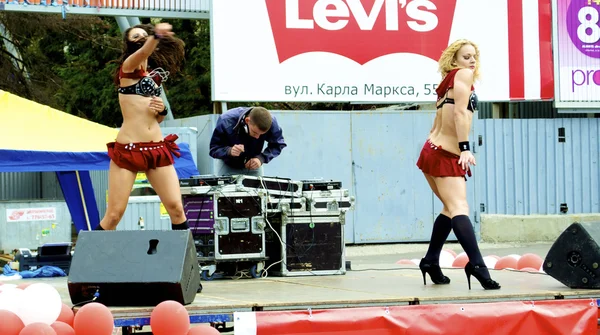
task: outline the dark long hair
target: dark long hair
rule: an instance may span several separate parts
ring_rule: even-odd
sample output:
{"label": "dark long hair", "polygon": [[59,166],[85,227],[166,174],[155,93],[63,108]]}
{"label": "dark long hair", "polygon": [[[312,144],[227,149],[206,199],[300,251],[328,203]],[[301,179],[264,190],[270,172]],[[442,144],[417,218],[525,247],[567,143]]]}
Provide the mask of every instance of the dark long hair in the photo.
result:
{"label": "dark long hair", "polygon": [[[148,59],[148,68],[153,69],[160,67],[169,72],[169,76],[173,76],[179,72],[185,59],[185,43],[179,38],[171,36],[164,36],[160,39],[156,48]],[[146,41],[146,37],[136,42],[128,41],[129,32],[134,28],[140,28],[149,33],[153,30],[153,26],[149,24],[141,24],[128,28],[124,33],[123,40],[122,55],[117,61],[119,65],[116,70],[114,77],[115,84],[119,86],[119,74],[121,66],[126,59],[142,47]]]}

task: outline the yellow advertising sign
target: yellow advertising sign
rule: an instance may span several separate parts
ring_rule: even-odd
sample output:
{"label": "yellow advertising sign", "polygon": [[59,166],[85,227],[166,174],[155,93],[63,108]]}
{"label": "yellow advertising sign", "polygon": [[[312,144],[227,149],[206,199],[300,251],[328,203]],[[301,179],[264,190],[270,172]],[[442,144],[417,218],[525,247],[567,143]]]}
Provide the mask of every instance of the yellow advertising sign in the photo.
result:
{"label": "yellow advertising sign", "polygon": [[163,203],[161,201],[160,206],[160,216],[161,218],[168,217],[169,217],[168,213]]}
{"label": "yellow advertising sign", "polygon": [[140,183],[145,182],[147,181],[147,177],[145,173],[141,172],[138,172],[135,179],[135,183]]}

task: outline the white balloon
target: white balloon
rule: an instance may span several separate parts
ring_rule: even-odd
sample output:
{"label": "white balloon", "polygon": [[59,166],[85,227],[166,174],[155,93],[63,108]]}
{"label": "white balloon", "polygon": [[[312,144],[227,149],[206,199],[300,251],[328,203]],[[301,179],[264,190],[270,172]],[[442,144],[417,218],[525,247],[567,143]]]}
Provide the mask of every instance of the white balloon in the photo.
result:
{"label": "white balloon", "polygon": [[519,260],[521,256],[516,254],[511,254],[507,256],[512,257],[518,261]]}
{"label": "white balloon", "polygon": [[5,285],[0,285],[0,292],[4,291],[5,290],[16,288],[18,286],[15,284],[3,284]]}
{"label": "white balloon", "polygon": [[442,250],[440,254],[439,263],[440,267],[445,268],[451,268],[455,258],[450,252],[443,250]]}
{"label": "white balloon", "polygon": [[15,288],[5,288],[0,294],[0,310],[7,310],[12,312],[19,316],[22,310],[23,301],[25,294],[22,289],[17,289],[15,284]]}
{"label": "white balloon", "polygon": [[50,325],[55,322],[60,314],[62,307],[62,301],[59,293],[53,286],[43,283],[36,283],[27,287],[24,291],[23,307],[19,315],[25,326],[26,326],[32,323],[39,322]]}
{"label": "white balloon", "polygon": [[494,269],[497,262],[497,259],[493,257],[488,256],[484,256],[486,257],[483,257],[484,262],[488,269]]}

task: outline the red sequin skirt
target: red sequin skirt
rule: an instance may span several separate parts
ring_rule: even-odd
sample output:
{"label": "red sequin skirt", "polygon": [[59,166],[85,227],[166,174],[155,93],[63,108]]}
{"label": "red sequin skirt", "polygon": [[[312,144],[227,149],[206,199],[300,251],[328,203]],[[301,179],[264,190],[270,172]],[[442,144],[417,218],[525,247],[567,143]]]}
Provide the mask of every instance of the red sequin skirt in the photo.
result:
{"label": "red sequin skirt", "polygon": [[460,156],[442,149],[441,146],[436,146],[428,139],[425,143],[422,149],[416,165],[425,173],[434,177],[459,177],[467,175],[471,178],[471,172],[469,168],[466,172],[462,168],[458,163]]}
{"label": "red sequin skirt", "polygon": [[180,157],[179,148],[175,142],[179,136],[172,134],[165,137],[163,141],[155,142],[143,142],[124,144],[117,142],[113,142],[107,143],[108,155],[115,164],[120,167],[135,172],[144,171],[174,164],[174,160],[173,155]]}

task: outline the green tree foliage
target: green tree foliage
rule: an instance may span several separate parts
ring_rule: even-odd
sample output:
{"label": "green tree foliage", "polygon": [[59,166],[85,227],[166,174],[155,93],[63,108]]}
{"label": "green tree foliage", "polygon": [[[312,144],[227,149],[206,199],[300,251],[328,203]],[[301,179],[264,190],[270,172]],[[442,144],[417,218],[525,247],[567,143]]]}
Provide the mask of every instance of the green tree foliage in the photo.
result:
{"label": "green tree foliage", "polygon": [[[0,81],[0,88],[18,95],[72,114],[113,127],[118,127],[122,121],[113,77],[117,67],[115,61],[121,54],[122,36],[114,18],[77,15],[68,16],[65,21],[58,15],[23,13],[2,13],[0,17],[0,21],[12,36],[12,41],[20,53],[27,73],[15,68],[12,55],[8,53],[5,47],[0,47],[0,78],[7,78]],[[210,37],[208,20],[170,20],[175,32],[186,42],[186,63],[181,73],[169,79],[165,85],[167,97],[176,117],[184,117],[209,113],[212,109],[210,97]],[[145,24],[151,20],[142,20]]]}

